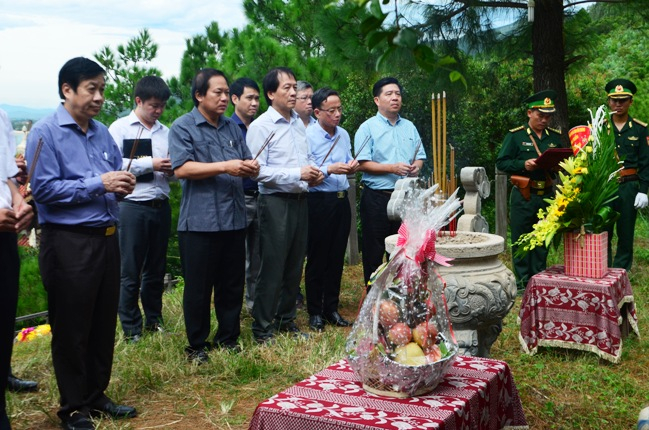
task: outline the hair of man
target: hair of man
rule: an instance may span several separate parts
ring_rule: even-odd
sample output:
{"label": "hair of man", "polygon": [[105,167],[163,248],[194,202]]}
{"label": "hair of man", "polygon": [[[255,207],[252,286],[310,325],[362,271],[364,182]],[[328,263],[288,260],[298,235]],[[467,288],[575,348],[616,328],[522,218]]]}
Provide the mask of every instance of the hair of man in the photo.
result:
{"label": "hair of man", "polygon": [[269,92],[277,92],[279,85],[279,76],[284,73],[290,77],[295,78],[295,74],[290,68],[286,67],[277,67],[270,70],[264,77],[262,82],[262,86],[264,91],[264,96],[267,102],[268,106],[272,106],[272,101],[268,95]]}
{"label": "hair of man", "polygon": [[209,88],[209,81],[212,77],[217,76],[222,76],[225,80],[227,85],[229,86],[228,80],[226,76],[222,71],[212,68],[205,68],[198,71],[194,78],[192,82],[191,90],[193,102],[195,107],[198,107],[199,103],[196,95],[205,96]]}
{"label": "hair of man", "polygon": [[76,57],[67,61],[59,71],[58,84],[59,97],[63,100],[65,99],[62,88],[62,84],[68,84],[72,90],[76,93],[78,87],[81,82],[88,79],[96,77],[100,75],[105,76],[106,73],[104,69],[97,63],[84,57]]}
{"label": "hair of man", "polygon": [[252,79],[246,77],[242,77],[234,81],[230,86],[230,97],[234,96],[241,97],[244,92],[245,88],[251,88],[259,92],[260,92],[258,84]]}
{"label": "hair of man", "polygon": [[309,89],[313,89],[312,85],[306,81],[299,80],[297,81],[297,85],[296,92],[298,92],[303,91]]}
{"label": "hair of man", "polygon": [[322,104],[326,101],[328,97],[333,96],[339,96],[338,92],[328,87],[324,87],[319,89],[313,94],[312,99],[312,104],[314,108],[320,109],[322,108]]}
{"label": "hair of man", "polygon": [[395,84],[399,87],[399,91],[403,93],[403,89],[399,82],[396,78],[392,77],[386,77],[379,80],[374,84],[373,89],[373,96],[376,97],[380,96],[382,92],[382,88],[387,85],[391,84]]}
{"label": "hair of man", "polygon": [[155,98],[165,103],[171,96],[171,92],[168,86],[164,80],[157,76],[145,76],[136,83],[134,91],[134,98],[138,97],[143,101],[147,101],[153,98]]}

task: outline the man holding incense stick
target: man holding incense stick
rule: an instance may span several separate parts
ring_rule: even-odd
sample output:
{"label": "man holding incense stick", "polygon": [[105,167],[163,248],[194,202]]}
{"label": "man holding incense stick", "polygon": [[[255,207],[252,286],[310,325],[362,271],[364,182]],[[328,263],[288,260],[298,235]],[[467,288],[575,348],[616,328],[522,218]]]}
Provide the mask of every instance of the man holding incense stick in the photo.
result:
{"label": "man holding incense stick", "polygon": [[[551,171],[538,168],[535,161],[546,149],[562,147],[560,132],[548,127],[555,109],[554,102],[557,93],[553,90],[545,90],[528,97],[524,102],[527,106],[528,124],[510,130],[505,138],[496,161],[497,168],[509,174],[513,185],[510,197],[510,210],[511,244],[517,242],[520,236],[531,231],[538,220],[538,212],[549,204],[543,200],[552,196],[553,190],[553,175]],[[548,251],[547,247],[539,246],[530,251],[523,257],[515,255],[517,246],[512,246],[513,266],[519,290],[525,289],[529,278],[545,269]]]}
{"label": "man holding incense stick", "polygon": [[300,338],[305,337],[295,323],[296,311],[296,297],[299,290],[307,244],[308,207],[307,202],[308,187],[320,184],[324,178],[323,173],[309,162],[306,129],[295,111],[297,82],[292,70],[285,67],[277,67],[268,72],[263,80],[263,90],[269,109],[250,125],[247,135],[247,142],[252,154],[257,154],[260,167],[259,175],[255,178],[259,183],[258,209],[260,225],[260,252],[261,264],[254,295],[252,332],[258,344],[272,343],[276,333],[283,333]]}
{"label": "man holding incense stick", "polygon": [[[120,203],[119,237],[121,256],[121,282],[118,314],[126,340],[137,343],[144,332],[155,333],[162,331],[162,300],[166,262],[166,255],[171,223],[171,208],[169,204],[169,180],[173,174],[168,149],[168,127],[159,122],[171,93],[163,79],[157,76],[145,76],[137,82],[134,90],[135,108],[128,116],[118,119],[108,128],[123,155],[123,166],[136,176],[135,190]],[[141,298],[144,321],[139,306]]]}
{"label": "man holding incense stick", "polygon": [[358,162],[352,158],[349,134],[342,128],[338,126],[342,115],[342,107],[340,98],[337,92],[329,88],[321,88],[313,94],[312,101],[317,122],[306,129],[306,134],[312,159],[321,170],[325,178],[322,184],[309,188],[308,201],[308,237],[305,281],[307,308],[309,315],[309,325],[312,330],[323,331],[325,323],[341,327],[352,325],[338,313],[339,295],[346,247],[351,225],[351,207],[347,195],[348,184],[347,175],[352,174],[358,169]]}
{"label": "man holding incense stick", "polygon": [[[238,344],[245,272],[245,244],[246,212],[242,178],[258,176],[259,165],[251,156],[238,125],[224,114],[229,102],[229,84],[223,72],[209,67],[199,71],[193,79],[191,91],[195,109],[175,120],[170,130],[169,145],[172,164],[176,177],[180,179],[183,190],[177,231],[182,268],[185,285],[183,296],[183,309],[188,345],[185,349],[189,362],[201,364],[209,360],[208,352],[215,347],[235,352],[241,350]],[[210,307],[212,296],[218,325],[213,341],[209,342],[211,316]]]}
{"label": "man holding incense stick", "polygon": [[612,202],[611,206],[621,214],[615,225],[615,231],[617,235],[617,247],[614,260],[611,245],[613,233],[613,226],[609,228],[608,243],[608,263],[610,267],[623,268],[630,271],[633,260],[633,248],[635,225],[638,210],[647,207],[648,203],[647,191],[649,187],[649,136],[647,130],[647,124],[630,116],[629,111],[637,88],[632,81],[625,79],[615,79],[607,83],[605,89],[608,95],[608,104],[612,113],[608,126],[615,134],[615,140],[618,158],[625,164],[620,172],[618,198]]}
{"label": "man holding incense stick", "polygon": [[363,172],[361,181],[363,188],[360,205],[360,215],[362,226],[362,252],[364,279],[368,289],[371,276],[382,263],[385,255],[385,238],[398,232],[400,222],[389,220],[387,213],[387,205],[395,186],[396,181],[405,177],[417,177],[426,157],[419,133],[412,122],[401,117],[399,113],[402,105],[402,87],[395,77],[385,77],[376,82],[373,87],[374,101],[378,109],[377,115],[365,121],[359,128],[355,136],[355,148],[358,148],[357,158],[360,165],[359,170]]}
{"label": "man holding incense stick", "polygon": [[118,220],[118,200],[132,192],[136,182],[134,175],[122,170],[122,155],[106,127],[93,119],[100,111],[104,101],[105,72],[96,62],[78,56],[66,62],[59,72],[59,94],[63,101],[54,113],[39,121],[28,135],[26,153],[27,164],[34,171],[30,182],[41,228],[41,239],[39,261],[43,284],[48,294],[49,319],[52,330],[52,358],[60,395],[60,407],[58,414],[65,429],[95,429],[90,415],[102,414],[117,418],[128,418],[136,416],[135,408],[115,404],[105,393],[111,376],[120,282],[120,258],[116,224]]}

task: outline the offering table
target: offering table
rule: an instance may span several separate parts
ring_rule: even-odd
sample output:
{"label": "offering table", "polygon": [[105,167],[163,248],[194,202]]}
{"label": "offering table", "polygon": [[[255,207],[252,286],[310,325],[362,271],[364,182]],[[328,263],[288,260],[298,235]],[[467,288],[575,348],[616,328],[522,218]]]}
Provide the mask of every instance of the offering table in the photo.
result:
{"label": "offering table", "polygon": [[345,360],[339,362],[259,404],[254,414],[249,429],[254,430],[305,430],[374,429],[418,429],[422,428],[451,430],[456,429],[528,429],[518,392],[510,370],[506,362],[476,357],[458,356],[450,371],[433,391],[426,395],[402,399],[374,395],[365,391],[359,379]]}
{"label": "offering table", "polygon": [[633,293],[625,269],[611,268],[603,278],[591,278],[567,276],[562,265],[555,265],[532,277],[529,281],[522,299],[518,320],[520,328],[519,339],[524,351],[531,355],[535,354],[540,346],[562,347],[593,352],[602,358],[615,363],[620,363],[622,348],[622,340],[631,329],[639,336]]}

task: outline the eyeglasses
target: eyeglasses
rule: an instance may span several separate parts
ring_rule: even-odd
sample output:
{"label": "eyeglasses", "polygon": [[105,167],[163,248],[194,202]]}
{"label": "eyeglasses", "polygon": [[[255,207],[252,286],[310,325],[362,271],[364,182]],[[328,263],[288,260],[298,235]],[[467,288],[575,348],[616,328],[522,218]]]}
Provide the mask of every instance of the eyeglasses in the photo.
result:
{"label": "eyeglasses", "polygon": [[326,111],[329,115],[333,115],[337,112],[339,112],[341,115],[343,112],[343,108],[341,107],[334,107],[336,108],[332,108],[324,110],[325,113]]}
{"label": "eyeglasses", "polygon": [[304,101],[312,99],[312,96],[308,95],[304,95],[306,96],[302,96],[296,97],[297,100]]}

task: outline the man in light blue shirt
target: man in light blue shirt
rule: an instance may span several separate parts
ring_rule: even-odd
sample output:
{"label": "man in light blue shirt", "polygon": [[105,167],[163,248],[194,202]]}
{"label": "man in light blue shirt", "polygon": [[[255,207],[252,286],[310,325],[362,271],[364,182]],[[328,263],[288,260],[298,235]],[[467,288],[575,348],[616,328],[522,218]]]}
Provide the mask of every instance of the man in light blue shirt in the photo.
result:
{"label": "man in light blue shirt", "polygon": [[312,159],[325,175],[324,183],[309,189],[308,202],[309,225],[308,230],[307,260],[305,274],[306,294],[310,328],[316,331],[323,331],[325,322],[335,326],[346,327],[352,324],[338,313],[339,295],[346,247],[351,225],[351,206],[347,196],[349,185],[346,175],[355,173],[358,168],[358,162],[352,158],[349,133],[338,126],[342,115],[342,107],[340,98],[337,92],[329,88],[321,88],[313,94],[314,113],[319,122],[308,127],[306,133]]}
{"label": "man in light blue shirt", "polygon": [[400,223],[396,221],[389,221],[387,214],[387,205],[397,180],[407,177],[417,177],[426,157],[425,150],[420,143],[421,139],[413,123],[403,118],[399,114],[402,104],[402,89],[397,79],[392,77],[385,77],[376,82],[373,88],[374,101],[378,108],[377,115],[365,121],[359,128],[355,136],[355,148],[360,151],[357,158],[360,164],[359,170],[363,172],[361,181],[363,188],[360,206],[360,216],[363,230],[362,251],[364,277],[366,285],[374,271],[382,264],[385,252],[385,237],[397,233]]}
{"label": "man in light blue shirt", "polygon": [[324,178],[321,171],[309,163],[305,128],[295,110],[297,81],[293,72],[287,68],[280,67],[269,71],[263,81],[263,90],[269,109],[250,125],[246,139],[253,157],[257,156],[260,167],[259,175],[255,178],[259,183],[258,211],[260,226],[260,253],[261,265],[254,294],[252,331],[257,342],[261,344],[271,342],[276,331],[298,336],[303,335],[295,323],[297,293],[299,289],[306,250],[307,236],[308,208],[306,199],[308,187],[318,185]]}

